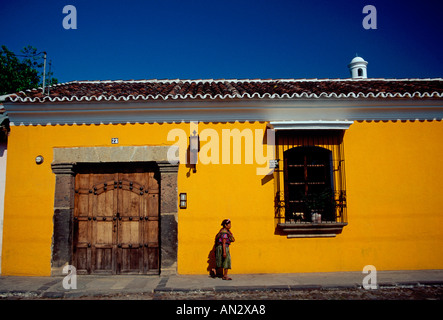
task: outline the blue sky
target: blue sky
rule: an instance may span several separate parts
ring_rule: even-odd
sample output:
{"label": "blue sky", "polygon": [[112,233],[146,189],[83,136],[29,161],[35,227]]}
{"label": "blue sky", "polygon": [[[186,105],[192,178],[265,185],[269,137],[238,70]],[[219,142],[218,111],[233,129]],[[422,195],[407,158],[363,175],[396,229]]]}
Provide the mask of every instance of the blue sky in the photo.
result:
{"label": "blue sky", "polygon": [[[40,51],[47,51],[55,76],[62,82],[77,80],[180,79],[313,78],[349,78],[347,65],[357,53],[369,62],[368,78],[428,78],[443,77],[443,1],[343,0],[335,1],[221,0],[128,0],[124,1],[74,0],[0,0],[0,43],[17,53],[26,45],[32,45]],[[377,30],[365,30],[361,24],[365,16],[362,12],[364,5],[374,5],[377,10]],[[64,5],[75,5],[77,12],[77,30],[64,30],[62,22],[66,15],[62,13]]]}

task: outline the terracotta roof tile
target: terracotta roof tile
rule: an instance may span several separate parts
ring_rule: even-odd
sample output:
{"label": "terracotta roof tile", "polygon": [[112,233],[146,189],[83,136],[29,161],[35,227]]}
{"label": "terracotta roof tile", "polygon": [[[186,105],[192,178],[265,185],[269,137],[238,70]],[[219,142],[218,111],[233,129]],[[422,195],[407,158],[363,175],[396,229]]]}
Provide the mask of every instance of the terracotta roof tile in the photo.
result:
{"label": "terracotta roof tile", "polygon": [[274,99],[321,98],[411,98],[443,98],[443,79],[366,79],[362,80],[346,79],[303,79],[235,80],[211,80],[154,80],[76,81],[60,84],[50,87],[50,95],[43,96],[41,88],[24,91],[9,96],[9,100],[15,102],[54,102],[61,101],[124,100],[182,99],[186,100],[199,99]]}

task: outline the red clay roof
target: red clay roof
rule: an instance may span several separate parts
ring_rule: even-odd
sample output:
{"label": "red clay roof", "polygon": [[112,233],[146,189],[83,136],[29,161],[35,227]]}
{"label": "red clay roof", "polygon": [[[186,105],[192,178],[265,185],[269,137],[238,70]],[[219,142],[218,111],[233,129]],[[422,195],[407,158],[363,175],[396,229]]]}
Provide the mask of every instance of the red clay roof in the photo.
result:
{"label": "red clay roof", "polygon": [[189,100],[196,99],[285,99],[310,98],[425,98],[443,98],[443,79],[344,79],[320,79],[238,80],[157,80],[76,81],[60,84],[50,87],[50,95],[43,96],[41,88],[24,91],[9,96],[6,101],[18,102],[94,101],[109,100],[121,101],[134,100],[177,99]]}

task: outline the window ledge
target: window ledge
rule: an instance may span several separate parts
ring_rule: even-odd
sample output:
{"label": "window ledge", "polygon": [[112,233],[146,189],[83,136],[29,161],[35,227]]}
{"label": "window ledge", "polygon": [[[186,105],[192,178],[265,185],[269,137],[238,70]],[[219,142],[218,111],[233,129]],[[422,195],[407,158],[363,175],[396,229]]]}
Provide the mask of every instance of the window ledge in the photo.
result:
{"label": "window ledge", "polygon": [[282,234],[286,234],[288,238],[303,238],[326,237],[336,237],[336,235],[341,233],[344,226],[345,226],[349,223],[337,222],[308,223],[292,222],[288,222],[286,223],[278,223],[277,228]]}

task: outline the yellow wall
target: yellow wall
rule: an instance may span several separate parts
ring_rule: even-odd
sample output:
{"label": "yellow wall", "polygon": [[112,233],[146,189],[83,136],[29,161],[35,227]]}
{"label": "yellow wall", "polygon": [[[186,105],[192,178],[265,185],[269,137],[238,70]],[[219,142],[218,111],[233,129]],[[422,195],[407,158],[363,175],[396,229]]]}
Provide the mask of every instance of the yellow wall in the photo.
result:
{"label": "yellow wall", "polygon": [[408,269],[443,269],[443,210],[443,171],[441,167],[443,155],[443,122],[418,122],[355,122],[345,134],[344,141],[348,204],[347,212],[349,224],[337,238],[291,239],[275,234],[273,198],[274,186],[272,180],[262,185],[262,177],[256,176],[254,168],[247,166],[199,166],[196,174],[187,179],[180,175],[179,182],[179,192],[187,192],[190,203],[188,209],[179,211],[179,273],[201,273],[206,270],[208,255],[212,247],[214,234],[218,231],[220,222],[226,217],[232,220],[232,230],[237,240],[231,247],[233,262],[233,273],[360,271],[367,265],[373,265],[379,270]]}
{"label": "yellow wall", "polygon": [[359,269],[362,264],[372,264],[380,269],[443,269],[443,171],[441,166],[443,157],[443,123],[439,121],[415,121],[399,122],[387,122],[355,123],[345,135],[346,166],[349,226],[344,235],[350,245],[348,260],[355,256],[354,268]]}
{"label": "yellow wall", "polygon": [[[372,264],[379,270],[406,269],[443,269],[443,217],[441,213],[443,206],[443,172],[441,166],[443,155],[443,122],[355,122],[346,133],[344,140],[348,203],[347,213],[349,225],[335,238],[291,239],[275,234],[274,205],[274,180],[257,174],[255,164],[197,164],[197,172],[193,173],[186,165],[180,165],[178,176],[178,192],[188,193],[188,209],[178,209],[178,272],[184,274],[202,274],[207,272],[209,254],[222,219],[232,219],[232,230],[237,240],[231,247],[234,273],[308,272],[362,270],[365,265]],[[119,146],[146,145],[170,145],[166,138],[170,129],[179,128],[189,132],[189,124],[128,124],[122,125],[23,126],[11,128],[8,149],[2,265],[2,275],[50,275],[50,263],[55,177],[51,170],[53,147],[111,146],[111,137],[119,137]],[[265,129],[265,123],[217,124],[199,123],[198,130],[212,128],[222,137],[222,129]],[[40,153],[46,160],[42,165],[36,165],[34,159]]]}
{"label": "yellow wall", "polygon": [[[19,126],[12,126],[8,142],[7,176],[6,180],[2,264],[2,275],[50,275],[51,248],[53,227],[52,221],[55,189],[55,176],[52,172],[51,165],[53,158],[53,147],[68,147],[111,146],[111,138],[118,137],[120,143],[116,146],[139,145],[160,145],[173,144],[166,139],[170,126],[161,124],[142,125],[138,124],[125,124],[123,125],[109,125]],[[38,155],[42,155],[45,160],[43,164],[37,165],[34,158]],[[189,125],[173,125],[187,130]]]}

